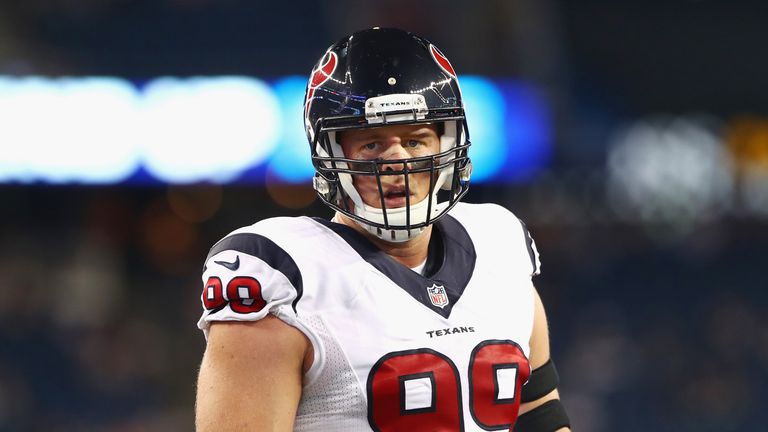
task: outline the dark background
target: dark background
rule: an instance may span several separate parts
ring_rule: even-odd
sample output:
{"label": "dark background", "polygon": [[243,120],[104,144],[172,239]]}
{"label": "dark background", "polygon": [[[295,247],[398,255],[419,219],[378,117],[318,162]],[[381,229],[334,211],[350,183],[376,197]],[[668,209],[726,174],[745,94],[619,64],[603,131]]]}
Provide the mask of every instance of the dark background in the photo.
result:
{"label": "dark background", "polygon": [[[308,72],[327,46],[349,32],[376,25],[401,27],[427,36],[446,53],[459,73],[518,78],[542,89],[551,108],[555,128],[554,153],[548,168],[528,183],[473,186],[468,201],[501,203],[527,222],[541,252],[544,273],[535,281],[548,309],[553,352],[562,376],[561,393],[577,431],[762,431],[768,421],[768,298],[765,275],[768,222],[768,204],[768,137],[759,127],[768,109],[767,7],[764,2],[689,1],[637,2],[524,0],[518,1],[396,1],[92,0],[1,0],[0,5],[0,75],[112,75],[138,80],[164,75],[250,75],[266,78]],[[234,228],[275,215],[330,215],[305,185],[59,186],[0,184],[0,431],[55,430],[158,431],[192,430],[196,373],[204,347],[203,335],[194,327],[199,314],[200,268],[208,247]],[[719,145],[732,154],[733,192],[713,204],[685,212],[676,207],[686,196],[664,201],[652,210],[618,208],[608,192],[610,149],[618,130],[631,123],[703,115],[715,120]],[[751,179],[753,200],[745,198],[746,177]],[[746,157],[738,151],[745,139],[753,151]],[[753,133],[738,141],[744,127]]]}

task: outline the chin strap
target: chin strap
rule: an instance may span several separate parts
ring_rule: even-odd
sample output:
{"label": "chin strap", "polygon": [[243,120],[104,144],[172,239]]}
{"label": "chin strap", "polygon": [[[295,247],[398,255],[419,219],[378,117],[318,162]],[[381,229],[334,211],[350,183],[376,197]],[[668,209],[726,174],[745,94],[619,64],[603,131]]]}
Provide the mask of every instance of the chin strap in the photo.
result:
{"label": "chin strap", "polygon": [[[355,223],[371,234],[383,240],[396,243],[413,239],[422,234],[427,229],[424,227],[410,230],[411,234],[409,237],[407,230],[387,230],[378,228],[352,218],[347,218]],[[334,216],[330,221],[341,224],[346,224],[346,222],[342,220],[342,213],[336,212]],[[387,233],[391,233],[388,237]]]}
{"label": "chin strap", "polygon": [[409,230],[402,230],[384,229],[372,226],[360,221],[355,221],[373,235],[385,241],[393,243],[399,243],[411,240],[422,234],[426,229],[426,227],[417,228]]}

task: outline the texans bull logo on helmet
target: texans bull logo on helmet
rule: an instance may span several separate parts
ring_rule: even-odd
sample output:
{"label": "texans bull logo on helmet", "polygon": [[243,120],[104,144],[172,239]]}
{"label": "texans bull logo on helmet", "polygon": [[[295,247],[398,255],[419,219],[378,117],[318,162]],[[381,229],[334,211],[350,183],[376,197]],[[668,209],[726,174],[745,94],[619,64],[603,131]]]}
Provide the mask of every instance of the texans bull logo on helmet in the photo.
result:
{"label": "texans bull logo on helmet", "polygon": [[309,110],[315,90],[329,79],[335,71],[338,64],[338,58],[336,53],[331,51],[326,56],[324,60],[313,72],[310,78],[306,94],[305,105],[305,117]]}
{"label": "texans bull logo on helmet", "polygon": [[448,60],[435,46],[430,44],[430,52],[433,58],[436,62],[441,68],[443,70],[456,80],[457,76],[453,68]]}

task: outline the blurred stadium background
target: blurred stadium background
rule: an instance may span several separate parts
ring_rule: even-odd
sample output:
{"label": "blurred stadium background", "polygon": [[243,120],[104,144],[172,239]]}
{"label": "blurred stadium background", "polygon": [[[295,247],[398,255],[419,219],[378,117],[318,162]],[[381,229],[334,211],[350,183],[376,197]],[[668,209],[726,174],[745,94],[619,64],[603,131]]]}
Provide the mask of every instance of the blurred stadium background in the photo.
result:
{"label": "blurred stadium background", "polygon": [[768,5],[758,1],[564,2],[551,0],[411,1],[78,0],[0,1],[0,431],[179,431],[192,429],[195,379],[205,340],[195,326],[199,313],[200,269],[208,247],[232,229],[272,215],[330,215],[309,189],[306,150],[300,116],[305,76],[327,46],[348,32],[371,26],[398,26],[435,40],[463,76],[478,175],[468,201],[493,201],[512,209],[529,224],[542,256],[543,273],[536,282],[548,308],[554,355],[562,375],[562,392],[577,431],[757,431],[768,425],[768,298],[765,269],[768,240],[768,58],[766,52]]}

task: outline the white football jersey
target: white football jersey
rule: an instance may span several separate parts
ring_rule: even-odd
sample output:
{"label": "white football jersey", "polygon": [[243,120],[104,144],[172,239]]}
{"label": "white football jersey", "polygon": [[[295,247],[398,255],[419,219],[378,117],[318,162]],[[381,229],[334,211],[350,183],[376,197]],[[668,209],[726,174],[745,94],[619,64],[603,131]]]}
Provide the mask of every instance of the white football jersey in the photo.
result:
{"label": "white football jersey", "polygon": [[532,275],[538,273],[539,263],[535,246],[524,224],[507,210],[494,204],[459,204],[435,224],[424,276],[399,264],[350,227],[317,218],[271,218],[233,232],[212,247],[204,267],[202,300],[204,311],[197,325],[206,335],[211,322],[233,320],[260,320],[270,313],[302,331],[312,343],[315,360],[306,375],[295,424],[295,431],[473,431],[510,429],[518,416],[521,388],[531,374],[528,358],[534,311]]}

